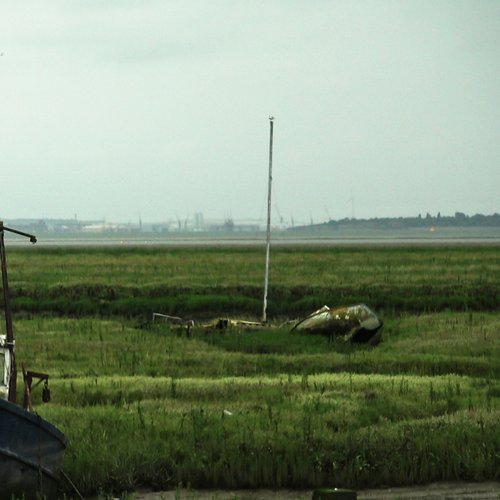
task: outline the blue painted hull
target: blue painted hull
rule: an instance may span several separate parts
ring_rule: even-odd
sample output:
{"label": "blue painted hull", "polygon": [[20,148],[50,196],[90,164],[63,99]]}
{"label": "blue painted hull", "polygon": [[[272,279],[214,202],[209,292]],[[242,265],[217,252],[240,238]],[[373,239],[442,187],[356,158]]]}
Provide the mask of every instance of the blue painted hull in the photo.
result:
{"label": "blue painted hull", "polygon": [[63,454],[67,444],[66,438],[62,432],[41,417],[7,401],[0,399],[0,499],[16,497],[28,499],[33,498],[57,498]]}

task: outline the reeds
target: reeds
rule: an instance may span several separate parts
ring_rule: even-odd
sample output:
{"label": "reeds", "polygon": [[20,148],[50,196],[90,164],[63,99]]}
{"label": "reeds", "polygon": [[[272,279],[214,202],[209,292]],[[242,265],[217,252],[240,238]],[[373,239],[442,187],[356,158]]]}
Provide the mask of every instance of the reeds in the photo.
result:
{"label": "reeds", "polygon": [[[172,489],[181,483],[195,487],[245,488],[268,487],[298,488],[340,485],[352,487],[411,484],[437,480],[499,480],[499,404],[498,359],[499,355],[498,314],[443,314],[389,318],[387,336],[378,348],[346,348],[345,344],[313,338],[311,350],[301,354],[292,344],[302,345],[304,338],[280,329],[255,332],[200,333],[188,339],[167,328],[141,329],[117,320],[40,318],[18,322],[18,358],[51,373],[52,403],[43,407],[35,394],[36,410],[62,428],[71,440],[64,467],[84,494],[130,490],[142,485]],[[255,345],[269,354],[255,354]],[[434,337],[434,351],[426,348]],[[280,341],[283,353],[276,352]]]}
{"label": "reeds", "polygon": [[260,309],[262,258],[261,249],[50,249],[12,250],[9,257],[17,343],[17,358],[32,369],[50,373],[52,404],[43,407],[38,393],[33,394],[37,411],[62,429],[70,440],[64,467],[85,496],[116,494],[142,486],[171,490],[181,484],[207,488],[307,488],[323,486],[365,487],[412,484],[440,480],[500,480],[500,407],[500,320],[499,316],[500,266],[496,247],[374,248],[278,248],[274,251],[268,314],[286,319],[307,313],[326,303],[332,305],[361,301],[370,304],[384,319],[383,342],[375,348],[310,336],[276,327],[252,332],[238,329],[221,332],[192,329],[190,338],[166,324],[150,324],[151,311],[201,318],[233,314],[257,317]]}
{"label": "reeds", "polygon": [[[68,315],[113,315],[149,318],[153,311],[203,316],[225,314],[247,314],[258,316],[261,308],[263,254],[259,248],[122,248],[53,249],[40,247],[32,249],[12,249],[9,256],[14,311]],[[500,302],[500,266],[498,262],[498,249],[494,246],[465,247],[417,247],[324,248],[320,247],[278,248],[273,251],[269,307],[269,316],[291,317],[309,312],[325,304],[342,304],[362,301],[390,313],[453,310],[497,310]]]}

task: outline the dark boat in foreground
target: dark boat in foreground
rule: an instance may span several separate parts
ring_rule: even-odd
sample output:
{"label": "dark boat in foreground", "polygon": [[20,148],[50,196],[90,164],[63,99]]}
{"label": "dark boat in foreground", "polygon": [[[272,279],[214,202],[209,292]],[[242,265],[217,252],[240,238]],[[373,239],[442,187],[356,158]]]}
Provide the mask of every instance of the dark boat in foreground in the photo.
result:
{"label": "dark boat in foreground", "polygon": [[0,399],[0,498],[56,498],[59,487],[63,453],[66,446],[66,439],[63,433],[51,424],[36,414],[28,411],[10,402]]}
{"label": "dark boat in foreground", "polygon": [[[24,402],[23,407],[16,405],[17,387],[17,372],[15,356],[15,342],[13,334],[4,240],[4,230],[30,237],[31,242],[36,242],[36,237],[5,227],[0,220],[0,252],[6,331],[6,335],[0,335],[0,499],[23,498],[27,500],[33,498],[57,498],[60,480],[63,455],[67,442],[65,435],[54,426],[32,411],[31,390],[44,381],[43,400],[47,402],[50,398],[47,374],[26,371],[23,366],[24,392]],[[32,386],[33,379],[39,380]]]}

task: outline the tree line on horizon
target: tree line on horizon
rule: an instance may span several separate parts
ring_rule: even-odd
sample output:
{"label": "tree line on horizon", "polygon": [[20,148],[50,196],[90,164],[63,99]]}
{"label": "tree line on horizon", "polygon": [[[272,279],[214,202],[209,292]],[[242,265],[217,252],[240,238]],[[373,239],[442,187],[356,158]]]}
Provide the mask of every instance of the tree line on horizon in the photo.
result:
{"label": "tree line on horizon", "polygon": [[450,227],[500,227],[500,214],[496,213],[489,215],[477,214],[469,216],[462,212],[457,212],[452,216],[443,216],[439,213],[434,216],[428,213],[424,216],[420,214],[415,217],[392,217],[363,219],[351,218],[347,218],[336,220],[331,219],[327,222],[319,224],[314,224],[306,226],[295,227],[290,229],[309,228],[326,228],[333,229],[343,227],[355,227],[395,229],[404,228]]}

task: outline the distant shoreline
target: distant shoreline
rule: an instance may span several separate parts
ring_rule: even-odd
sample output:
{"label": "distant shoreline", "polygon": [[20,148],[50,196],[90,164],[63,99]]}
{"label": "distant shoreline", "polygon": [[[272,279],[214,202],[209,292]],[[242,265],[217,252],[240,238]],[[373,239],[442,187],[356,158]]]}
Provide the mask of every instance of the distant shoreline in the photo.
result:
{"label": "distant shoreline", "polygon": [[[222,247],[264,246],[266,241],[262,238],[233,238],[229,237],[213,238],[194,237],[186,238],[180,237],[159,239],[146,237],[142,238],[113,237],[91,238],[39,238],[37,243],[38,247],[137,247]],[[500,236],[482,237],[469,237],[398,237],[298,237],[276,238],[272,239],[272,245],[281,247],[294,246],[410,246],[416,245],[421,246],[473,245],[490,246],[500,246]],[[17,240],[10,240],[7,245],[12,246],[26,247],[26,242]]]}
{"label": "distant shoreline", "polygon": [[[271,246],[350,246],[383,245],[390,246],[415,245],[500,245],[500,227],[481,227],[431,226],[418,228],[412,227],[393,228],[345,227],[310,228],[299,230],[273,229],[271,233]],[[68,232],[36,231],[34,227],[32,232],[37,236],[37,246],[65,247],[78,246],[88,247],[105,246],[150,246],[161,247],[184,246],[188,247],[197,246],[264,246],[266,239],[265,232],[261,231],[246,232],[242,231],[169,231],[161,233],[149,231],[120,231],[88,232],[74,231]],[[18,236],[6,234],[6,243],[11,246],[26,245],[26,241]]]}

